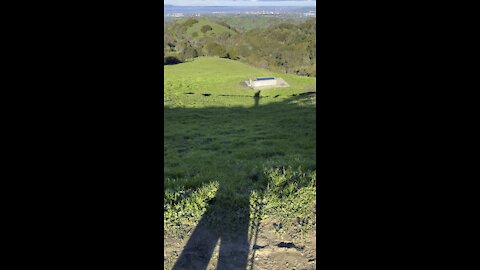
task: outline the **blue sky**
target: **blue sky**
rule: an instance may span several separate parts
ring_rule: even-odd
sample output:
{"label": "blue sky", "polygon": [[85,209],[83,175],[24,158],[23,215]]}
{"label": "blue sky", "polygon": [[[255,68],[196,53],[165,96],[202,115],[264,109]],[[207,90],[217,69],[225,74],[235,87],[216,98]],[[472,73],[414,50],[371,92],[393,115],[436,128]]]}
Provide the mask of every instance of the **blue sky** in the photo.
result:
{"label": "blue sky", "polygon": [[164,4],[176,5],[191,6],[316,6],[316,0],[164,0]]}

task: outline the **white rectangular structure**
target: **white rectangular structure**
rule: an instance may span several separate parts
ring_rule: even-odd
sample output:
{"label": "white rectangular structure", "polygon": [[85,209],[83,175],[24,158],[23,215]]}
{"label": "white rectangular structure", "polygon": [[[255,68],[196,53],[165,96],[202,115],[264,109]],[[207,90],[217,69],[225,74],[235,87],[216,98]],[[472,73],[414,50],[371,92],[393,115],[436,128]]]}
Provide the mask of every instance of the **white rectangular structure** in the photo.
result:
{"label": "white rectangular structure", "polygon": [[281,78],[267,77],[262,77],[254,79],[250,79],[244,82],[245,85],[255,90],[260,89],[276,88],[283,87],[289,87],[288,83],[286,83],[286,81]]}
{"label": "white rectangular structure", "polygon": [[249,83],[250,83],[249,87],[256,87],[269,86],[273,86],[277,85],[277,81],[276,78],[272,77],[260,77],[262,78],[257,78],[254,80],[250,79]]}

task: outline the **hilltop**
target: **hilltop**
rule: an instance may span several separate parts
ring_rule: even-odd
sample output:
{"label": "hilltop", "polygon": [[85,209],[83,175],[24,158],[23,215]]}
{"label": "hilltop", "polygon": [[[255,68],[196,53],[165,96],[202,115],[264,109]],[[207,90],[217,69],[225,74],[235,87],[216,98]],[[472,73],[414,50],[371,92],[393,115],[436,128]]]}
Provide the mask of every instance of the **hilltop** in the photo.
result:
{"label": "hilltop", "polygon": [[[169,24],[165,32],[174,36],[185,35],[189,38],[197,39],[202,37],[218,35],[226,32],[233,35],[235,32],[230,26],[224,23],[214,21],[208,18],[202,17],[197,18],[193,18],[179,19],[174,21]],[[202,30],[202,27],[207,27],[206,29]]]}
{"label": "hilltop", "polygon": [[[190,19],[198,22],[194,23],[188,27],[186,33],[193,38],[197,38],[204,37],[208,35],[212,36],[213,35],[218,35],[226,32],[234,36],[235,32],[229,28],[228,29],[228,25],[222,25],[212,20],[205,18],[201,18],[197,19]],[[209,25],[212,29],[205,32],[202,31],[202,27],[208,27]],[[196,34],[193,33],[198,33]]]}

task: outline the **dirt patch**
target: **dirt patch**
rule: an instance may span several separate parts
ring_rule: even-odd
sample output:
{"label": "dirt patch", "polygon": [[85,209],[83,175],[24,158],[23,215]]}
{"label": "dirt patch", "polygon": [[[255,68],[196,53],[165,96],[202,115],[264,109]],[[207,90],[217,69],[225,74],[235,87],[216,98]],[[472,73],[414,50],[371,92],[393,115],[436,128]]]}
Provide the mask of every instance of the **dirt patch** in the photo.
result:
{"label": "dirt patch", "polygon": [[[301,239],[296,235],[285,233],[281,235],[277,233],[273,222],[263,221],[257,229],[251,229],[249,233],[249,239],[248,248],[246,248],[244,239],[233,234],[226,235],[222,235],[223,239],[215,240],[216,245],[212,252],[209,248],[205,248],[205,244],[218,237],[217,233],[212,231],[208,228],[195,228],[201,230],[201,238],[196,239],[195,244],[191,245],[187,250],[183,250],[189,238],[180,240],[170,237],[164,238],[164,255],[165,269],[203,269],[207,265],[206,269],[234,269],[253,269],[257,270],[284,269],[307,270],[316,269],[316,231],[310,232],[306,238]],[[174,266],[181,254],[184,258],[183,263]],[[220,245],[223,242],[221,247],[223,255],[219,257]],[[253,234],[257,233],[256,238]],[[246,262],[244,260],[248,258]]]}

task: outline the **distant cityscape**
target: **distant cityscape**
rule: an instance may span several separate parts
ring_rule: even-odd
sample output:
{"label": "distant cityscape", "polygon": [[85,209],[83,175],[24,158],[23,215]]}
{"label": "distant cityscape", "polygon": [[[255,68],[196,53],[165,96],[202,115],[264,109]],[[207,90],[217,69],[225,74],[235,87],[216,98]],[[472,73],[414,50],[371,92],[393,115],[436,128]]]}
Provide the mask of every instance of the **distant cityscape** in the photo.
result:
{"label": "distant cityscape", "polygon": [[278,7],[270,6],[266,7],[244,6],[217,6],[219,7],[212,6],[208,7],[204,6],[192,7],[194,6],[178,6],[164,5],[164,16],[170,18],[195,17],[206,15],[242,15],[265,16],[284,17],[282,16],[307,17],[316,17],[316,7],[292,7],[286,6]]}

